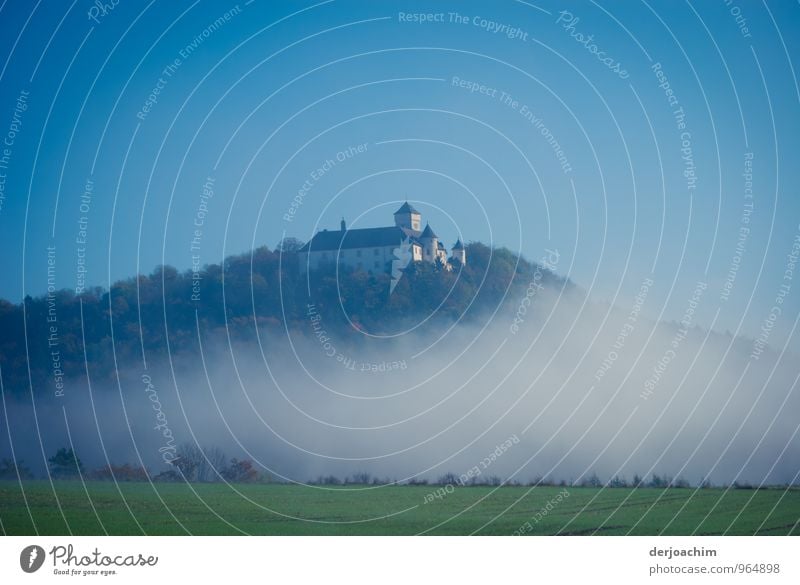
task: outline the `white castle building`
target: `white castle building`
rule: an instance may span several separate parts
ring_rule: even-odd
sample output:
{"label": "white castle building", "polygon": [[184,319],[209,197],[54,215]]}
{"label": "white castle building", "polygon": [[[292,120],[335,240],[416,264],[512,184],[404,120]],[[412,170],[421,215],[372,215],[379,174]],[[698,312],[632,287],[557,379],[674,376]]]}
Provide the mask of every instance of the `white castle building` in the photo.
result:
{"label": "white castle building", "polygon": [[409,254],[409,261],[435,263],[439,261],[445,269],[452,269],[451,262],[466,264],[466,251],[459,239],[451,249],[452,254],[449,263],[446,249],[429,224],[421,231],[421,214],[406,201],[394,214],[395,226],[357,229],[347,229],[343,218],[339,230],[323,230],[316,233],[312,239],[299,250],[299,259],[301,272],[317,269],[326,264],[337,262],[345,267],[372,272],[392,272],[392,264],[404,254]]}

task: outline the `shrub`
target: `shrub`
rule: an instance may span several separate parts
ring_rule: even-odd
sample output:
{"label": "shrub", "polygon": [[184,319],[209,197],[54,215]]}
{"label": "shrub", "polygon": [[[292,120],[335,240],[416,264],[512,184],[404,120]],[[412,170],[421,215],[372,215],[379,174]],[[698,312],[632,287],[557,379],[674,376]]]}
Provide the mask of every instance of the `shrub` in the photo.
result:
{"label": "shrub", "polygon": [[110,464],[92,471],[89,475],[90,479],[101,481],[136,482],[148,481],[149,476],[145,468],[138,466],[132,466],[127,463],[123,465]]}
{"label": "shrub", "polygon": [[179,482],[183,481],[182,475],[173,469],[162,472],[153,477],[153,482],[164,482],[168,483]]}

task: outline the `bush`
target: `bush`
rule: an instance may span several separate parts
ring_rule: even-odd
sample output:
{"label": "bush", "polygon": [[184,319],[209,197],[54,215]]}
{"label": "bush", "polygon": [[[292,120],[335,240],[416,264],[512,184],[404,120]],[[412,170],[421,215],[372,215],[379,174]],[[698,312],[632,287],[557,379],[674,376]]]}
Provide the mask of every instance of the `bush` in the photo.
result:
{"label": "bush", "polygon": [[178,472],[173,469],[162,472],[153,477],[153,482],[175,483],[184,481],[184,479],[179,472]]}
{"label": "bush", "polygon": [[138,466],[132,466],[127,463],[123,465],[118,465],[110,464],[92,471],[88,477],[93,480],[104,481],[133,482],[139,482],[148,481],[149,476],[145,468]]}

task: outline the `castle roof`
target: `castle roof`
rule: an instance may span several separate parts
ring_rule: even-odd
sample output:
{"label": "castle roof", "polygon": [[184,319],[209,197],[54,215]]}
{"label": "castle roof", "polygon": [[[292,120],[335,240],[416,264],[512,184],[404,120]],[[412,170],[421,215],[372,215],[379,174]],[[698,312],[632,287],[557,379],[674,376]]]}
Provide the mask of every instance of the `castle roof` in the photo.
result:
{"label": "castle roof", "polygon": [[420,214],[417,210],[406,201],[394,214],[395,215],[407,213]]}
{"label": "castle roof", "polygon": [[423,238],[438,238],[438,236],[434,233],[429,224],[427,224],[425,229],[422,233],[420,237]]}
{"label": "castle roof", "polygon": [[323,251],[335,251],[341,249],[347,249],[392,246],[399,246],[406,237],[415,244],[420,232],[406,228],[395,226],[386,227],[340,230],[324,230],[319,232],[299,250],[300,252]]}
{"label": "castle roof", "polygon": [[452,250],[464,249],[464,247],[461,242],[459,238],[453,247]]}

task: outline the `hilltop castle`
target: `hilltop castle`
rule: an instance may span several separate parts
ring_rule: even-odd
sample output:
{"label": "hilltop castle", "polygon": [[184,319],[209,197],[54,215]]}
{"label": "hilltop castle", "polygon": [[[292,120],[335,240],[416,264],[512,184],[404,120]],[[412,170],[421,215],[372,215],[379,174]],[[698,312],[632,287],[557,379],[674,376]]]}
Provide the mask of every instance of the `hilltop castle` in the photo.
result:
{"label": "hilltop castle", "polygon": [[406,256],[410,262],[440,263],[445,269],[452,269],[451,261],[466,264],[466,251],[459,239],[451,249],[452,254],[449,262],[446,249],[429,224],[421,231],[421,214],[406,201],[394,214],[394,226],[357,229],[347,229],[343,218],[339,230],[323,230],[316,233],[312,239],[299,250],[300,272],[314,270],[327,263],[334,263],[355,269],[371,272],[392,272],[393,261]]}

